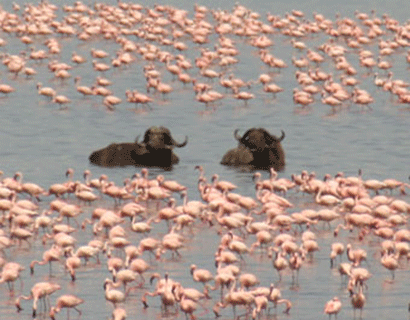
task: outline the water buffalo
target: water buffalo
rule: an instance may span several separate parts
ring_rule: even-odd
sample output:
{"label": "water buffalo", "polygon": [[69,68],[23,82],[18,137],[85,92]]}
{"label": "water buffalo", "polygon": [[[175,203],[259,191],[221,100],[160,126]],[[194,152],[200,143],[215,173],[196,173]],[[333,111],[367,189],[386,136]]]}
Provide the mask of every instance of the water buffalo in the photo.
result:
{"label": "water buffalo", "polygon": [[238,133],[238,128],[234,132],[234,137],[239,143],[237,147],[228,151],[223,157],[220,164],[232,166],[246,166],[252,169],[268,169],[272,167],[277,171],[283,170],[285,166],[285,154],[281,144],[281,141],[285,138],[285,134],[283,130],[281,132],[281,137],[277,137],[271,134],[266,130],[262,128],[251,128],[245,132],[245,134],[241,137]]}
{"label": "water buffalo", "polygon": [[184,147],[188,141],[187,136],[184,142],[178,143],[172,138],[170,130],[164,127],[158,127],[154,126],[149,128],[145,133],[143,139],[140,143],[138,137],[134,143],[113,143],[102,149],[93,152],[89,157],[89,161],[94,164],[106,167],[123,166],[131,165],[138,166],[150,166],[166,168],[170,168],[175,164],[179,162],[179,158],[174,154],[173,149],[175,147]]}

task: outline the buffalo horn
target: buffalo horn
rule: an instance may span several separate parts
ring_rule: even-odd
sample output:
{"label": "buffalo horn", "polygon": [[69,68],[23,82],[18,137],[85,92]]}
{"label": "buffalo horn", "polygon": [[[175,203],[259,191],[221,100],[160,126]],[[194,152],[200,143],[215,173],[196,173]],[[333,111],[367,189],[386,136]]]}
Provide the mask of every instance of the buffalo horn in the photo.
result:
{"label": "buffalo horn", "polygon": [[188,140],[188,138],[186,135],[185,140],[185,141],[179,144],[175,142],[174,138],[173,141],[173,145],[176,145],[174,146],[181,148],[179,147],[183,147],[187,144]]}
{"label": "buffalo horn", "polygon": [[285,133],[282,129],[281,132],[281,136],[278,140],[280,143],[285,137]]}
{"label": "buffalo horn", "polygon": [[234,131],[234,135],[235,139],[239,141],[240,142],[242,138],[243,137],[241,137],[238,135],[239,129],[237,129]]}

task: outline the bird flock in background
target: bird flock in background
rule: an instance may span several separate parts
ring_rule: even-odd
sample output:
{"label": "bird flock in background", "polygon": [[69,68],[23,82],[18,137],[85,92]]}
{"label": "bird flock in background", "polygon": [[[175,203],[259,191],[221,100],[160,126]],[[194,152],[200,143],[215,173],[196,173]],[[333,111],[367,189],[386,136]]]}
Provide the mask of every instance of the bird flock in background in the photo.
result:
{"label": "bird flock in background", "polygon": [[[78,0],[71,6],[59,8],[45,0],[36,5],[28,3],[23,7],[13,4],[14,12],[0,11],[1,31],[2,63],[14,77],[12,81],[26,76],[28,82],[35,80],[37,75],[49,72],[54,88],[37,81],[37,92],[65,109],[81,96],[100,100],[111,111],[125,103],[145,106],[132,111],[147,112],[155,105],[189,88],[193,89],[194,100],[207,106],[204,112],[213,112],[226,98],[242,100],[246,106],[257,95],[271,101],[279,94],[290,94],[291,90],[277,84],[283,73],[292,70],[296,84],[292,91],[295,113],[311,112],[313,105],[327,105],[332,115],[356,105],[362,111],[371,111],[374,100],[368,78],[373,79],[375,88],[389,93],[392,103],[405,105],[410,102],[409,81],[394,77],[395,61],[410,63],[409,45],[410,29],[408,22],[403,24],[386,14],[378,17],[375,11],[370,14],[356,12],[354,18],[336,16],[334,21],[316,12],[310,20],[302,11],[294,10],[283,17],[267,13],[265,17],[241,5],[235,5],[231,11],[210,9],[205,6],[194,5],[193,16],[186,10],[168,6],[156,5],[152,8],[120,1],[115,6],[101,3],[88,6]],[[242,79],[236,72],[241,67],[241,52],[250,52],[243,46],[250,46],[254,56],[259,58],[254,64],[264,72],[251,79]],[[115,76],[120,77],[123,70],[133,70],[142,76],[137,81],[137,88],[126,88],[121,92],[111,90],[113,69],[120,70]],[[75,38],[82,47],[86,44],[82,54],[72,52],[70,61],[61,61],[65,42]],[[61,86],[73,80],[79,96],[67,97],[60,93]],[[7,96],[17,90],[13,84],[0,83],[0,92]],[[18,37],[25,49],[13,52],[18,46],[8,46],[11,37]],[[291,46],[292,57],[278,58],[279,52],[285,46]],[[103,49],[89,48],[95,46],[104,47],[104,42],[117,46],[114,54]],[[93,83],[85,84],[80,77],[85,72],[95,75]]]}

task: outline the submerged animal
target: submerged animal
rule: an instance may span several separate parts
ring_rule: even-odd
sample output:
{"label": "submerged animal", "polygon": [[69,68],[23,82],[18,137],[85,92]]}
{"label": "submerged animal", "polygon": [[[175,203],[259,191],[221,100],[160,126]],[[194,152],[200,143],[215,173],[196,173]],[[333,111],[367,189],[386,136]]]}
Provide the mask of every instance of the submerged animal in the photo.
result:
{"label": "submerged animal", "polygon": [[89,161],[94,164],[105,167],[124,166],[132,165],[137,166],[148,166],[170,168],[179,162],[179,158],[173,151],[173,147],[183,147],[188,143],[188,138],[186,137],[184,142],[178,143],[174,140],[169,129],[161,126],[162,127],[153,126],[146,130],[143,141],[139,142],[137,137],[135,142],[131,143],[113,143],[104,148],[93,152],[89,157]]}
{"label": "submerged animal", "polygon": [[223,157],[220,164],[231,166],[247,166],[256,169],[268,169],[272,167],[277,171],[283,170],[285,166],[285,154],[281,144],[281,141],[286,137],[283,129],[279,138],[271,134],[263,128],[249,128],[242,137],[238,134],[239,129],[234,130],[234,137],[239,143],[237,147],[228,151]]}

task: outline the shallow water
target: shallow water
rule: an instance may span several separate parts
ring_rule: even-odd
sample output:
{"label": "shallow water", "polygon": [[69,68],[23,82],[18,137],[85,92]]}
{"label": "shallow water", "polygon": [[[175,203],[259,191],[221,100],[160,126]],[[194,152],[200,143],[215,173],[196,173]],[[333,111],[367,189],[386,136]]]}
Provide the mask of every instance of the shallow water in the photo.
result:
{"label": "shallow water", "polygon": [[[202,165],[208,178],[214,173],[238,186],[237,193],[248,196],[255,196],[252,174],[218,164],[225,152],[236,145],[232,132],[238,127],[243,134],[249,127],[262,127],[279,136],[281,128],[286,134],[283,145],[286,155],[286,168],[278,176],[287,178],[304,170],[316,172],[318,178],[341,171],[348,175],[357,175],[358,169],[362,169],[364,179],[380,179],[393,178],[403,181],[408,180],[410,115],[407,105],[400,105],[388,94],[373,85],[373,76],[360,66],[357,52],[351,49],[345,56],[358,71],[359,87],[368,91],[374,98],[371,112],[354,105],[333,115],[329,107],[321,103],[319,95],[309,110],[302,112],[292,102],[292,91],[297,85],[290,56],[301,56],[291,47],[289,37],[276,33],[271,36],[275,45],[268,50],[289,65],[279,73],[269,69],[260,61],[257,50],[249,45],[246,40],[233,36],[240,51],[239,63],[225,70],[226,76],[232,73],[246,81],[258,79],[259,74],[270,72],[276,84],[286,89],[274,99],[263,91],[259,83],[248,90],[256,96],[246,105],[229,94],[213,108],[206,108],[196,101],[192,89],[177,82],[158,63],[164,82],[173,84],[174,90],[165,100],[155,94],[151,112],[136,112],[133,105],[123,102],[112,112],[107,112],[100,97],[81,98],[71,80],[76,76],[81,76],[81,84],[92,85],[97,74],[92,68],[90,48],[102,48],[114,56],[119,44],[99,38],[85,43],[72,38],[58,37],[63,49],[55,59],[69,63],[72,50],[86,57],[88,62],[70,70],[73,78],[61,83],[47,69],[48,61],[41,63],[26,62],[39,72],[34,78],[26,79],[21,75],[16,78],[1,67],[1,81],[16,87],[16,92],[0,99],[0,164],[5,176],[11,176],[17,171],[22,172],[24,181],[32,181],[47,189],[51,184],[65,181],[64,172],[69,166],[75,170],[75,179],[81,180],[83,170],[90,169],[94,178],[104,173],[119,185],[141,169],[132,167],[106,169],[90,165],[87,159],[90,153],[113,142],[132,141],[152,125],[164,125],[170,129],[175,139],[181,141],[186,134],[189,139],[188,146],[175,150],[181,161],[172,171],[150,168],[150,178],[162,173],[168,179],[178,181],[187,187],[190,200],[200,199],[196,186],[198,174],[193,167]],[[286,272],[280,283],[268,257],[246,256],[242,271],[255,273],[265,287],[275,281],[282,291],[282,297],[292,300],[293,306],[289,316],[281,314],[281,306],[273,319],[309,319],[328,318],[323,313],[323,305],[335,295],[345,304],[338,318],[348,319],[353,317],[348,294],[336,271],[329,268],[330,245],[334,240],[331,232],[319,226],[317,231],[320,248],[312,262],[302,266],[298,288],[291,286],[291,272]],[[361,243],[342,232],[339,240],[368,249],[369,269],[373,276],[368,282],[367,302],[363,314],[365,319],[407,319],[409,268],[405,261],[396,273],[396,281],[389,283],[390,273],[381,266],[378,242],[371,236]],[[105,278],[110,276],[103,259],[102,265],[91,264],[78,270],[76,283],[72,283],[62,266],[53,265],[53,280],[61,284],[63,289],[59,293],[75,293],[87,302],[79,308],[83,311],[82,319],[107,319],[112,311],[112,305],[105,301],[102,286]],[[190,276],[189,267],[192,263],[215,272],[213,256],[220,241],[215,229],[199,223],[195,227],[195,236],[188,240],[179,260],[172,260],[169,253],[164,255],[165,261],[154,263],[153,271],[161,273],[168,271],[171,277],[187,286],[201,287]],[[273,9],[271,2],[251,1],[246,6],[261,14],[261,20],[266,21],[265,12],[283,16],[294,8],[304,11],[308,20],[315,10],[333,20],[336,13],[354,19],[354,10],[369,12],[366,2],[347,1],[343,3],[315,1],[301,3],[297,1],[276,2]],[[27,266],[22,275],[23,291],[16,283],[16,294],[28,294],[33,283],[49,279],[47,266],[36,266],[35,274],[30,276],[28,267],[31,260],[40,259],[45,248],[37,238],[29,250],[15,247],[6,251],[7,257]],[[125,101],[125,89],[145,90],[145,80],[142,73],[145,62],[137,55],[137,61],[128,67],[108,71],[105,76],[114,82],[110,89]],[[150,308],[144,310],[140,301],[143,290],[139,289],[131,294],[125,305],[129,318],[161,318],[159,298],[149,299]],[[24,312],[17,314],[5,283],[0,288],[0,318],[15,319],[31,319],[30,303],[24,303]],[[52,87],[72,100],[67,110],[59,110],[57,106],[37,94],[36,82]],[[394,78],[410,82],[405,48],[387,58],[393,63]],[[387,13],[403,24],[407,18],[402,0],[391,4],[377,3],[377,16]],[[287,197],[297,205],[291,212],[307,207],[318,208],[311,197],[290,191]],[[27,48],[13,35],[4,33],[0,35],[8,43],[0,51],[16,54]],[[214,319],[212,307],[219,294],[214,292],[212,301],[205,302],[206,310],[199,308],[196,314],[199,319]],[[319,34],[302,40],[310,47],[315,48],[327,40],[327,36]],[[340,71],[335,70],[330,57],[320,67],[327,72],[332,72],[335,80],[339,79]],[[193,62],[200,52],[199,45],[189,42],[189,49],[185,54]],[[86,244],[92,237],[91,232],[77,231],[78,245]],[[112,201],[105,199],[89,208],[84,208],[83,217],[88,216],[96,205],[112,207]],[[188,10],[192,16],[193,5],[189,2],[174,2],[169,4]],[[34,48],[43,50],[46,37],[35,37]],[[166,232],[165,223],[159,223],[153,234],[159,237]],[[223,1],[213,8],[232,10],[231,2]],[[212,49],[218,37],[213,34],[205,47]],[[140,238],[127,229],[131,241],[137,245]],[[377,56],[378,48],[375,42],[366,47]],[[232,310],[228,308],[222,312],[223,318],[232,318]],[[214,88],[222,94],[226,91],[215,81]],[[51,196],[41,203],[42,208],[48,207]],[[193,76],[199,76],[198,68],[188,71]],[[245,242],[250,245],[255,239],[250,236]],[[11,12],[11,3],[2,7]],[[393,36],[389,33],[382,38],[389,39]],[[64,311],[57,318],[65,318]],[[147,283],[146,290],[153,290]],[[52,301],[59,295],[53,294]]]}

